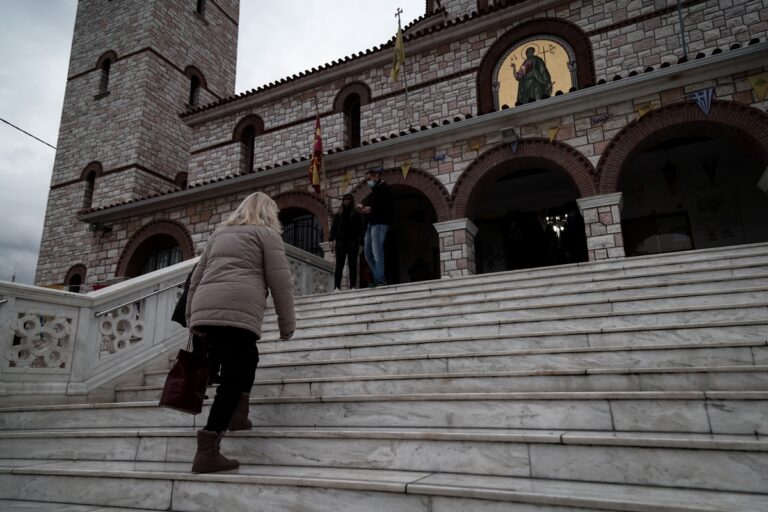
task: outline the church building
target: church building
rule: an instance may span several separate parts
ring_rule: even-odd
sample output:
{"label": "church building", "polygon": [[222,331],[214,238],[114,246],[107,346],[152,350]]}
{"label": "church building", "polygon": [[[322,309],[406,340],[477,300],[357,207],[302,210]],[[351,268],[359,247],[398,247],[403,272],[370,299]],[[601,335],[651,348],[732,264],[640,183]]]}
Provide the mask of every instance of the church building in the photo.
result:
{"label": "church building", "polygon": [[[391,77],[396,37],[387,42],[235,95],[239,0],[79,1],[59,136],[35,284],[89,292],[199,255],[212,231],[250,193],[261,190],[274,198],[281,210],[285,241],[317,256],[331,259],[328,241],[330,219],[347,192],[359,202],[369,193],[363,178],[368,170],[379,169],[394,192],[395,214],[387,242],[387,282],[397,283],[768,241],[768,0],[663,0],[426,0],[423,15],[402,25],[405,62],[396,81]],[[318,118],[324,150],[319,193],[311,184],[307,172]],[[363,271],[360,286],[371,278]]]}

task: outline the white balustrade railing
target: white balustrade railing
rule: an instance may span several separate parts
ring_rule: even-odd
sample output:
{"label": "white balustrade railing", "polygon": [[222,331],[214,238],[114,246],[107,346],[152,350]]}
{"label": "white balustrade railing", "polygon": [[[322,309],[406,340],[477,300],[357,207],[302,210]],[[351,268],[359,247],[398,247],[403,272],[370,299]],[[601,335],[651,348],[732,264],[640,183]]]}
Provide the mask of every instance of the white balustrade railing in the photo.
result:
{"label": "white balustrade railing", "polygon": [[[181,292],[184,281],[196,262],[196,258],[86,294],[82,294],[0,281],[0,347],[2,351],[0,362],[0,407],[5,402],[23,403],[25,395],[29,398],[47,396],[50,401],[77,401],[79,396],[84,400],[91,391],[106,385],[128,372],[135,370],[160,355],[175,349],[187,341],[187,331],[170,319]],[[323,293],[331,290],[333,283],[332,263],[288,245],[286,250],[294,279],[295,296]]]}

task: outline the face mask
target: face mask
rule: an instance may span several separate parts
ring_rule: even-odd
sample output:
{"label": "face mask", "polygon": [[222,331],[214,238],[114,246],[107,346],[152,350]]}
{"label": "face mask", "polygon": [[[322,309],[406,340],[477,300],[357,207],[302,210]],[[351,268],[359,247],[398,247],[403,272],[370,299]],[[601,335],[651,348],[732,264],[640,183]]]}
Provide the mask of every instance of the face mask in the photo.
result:
{"label": "face mask", "polygon": [[376,184],[377,183],[373,180],[369,180],[368,179],[367,184],[370,188],[374,188],[374,187]]}

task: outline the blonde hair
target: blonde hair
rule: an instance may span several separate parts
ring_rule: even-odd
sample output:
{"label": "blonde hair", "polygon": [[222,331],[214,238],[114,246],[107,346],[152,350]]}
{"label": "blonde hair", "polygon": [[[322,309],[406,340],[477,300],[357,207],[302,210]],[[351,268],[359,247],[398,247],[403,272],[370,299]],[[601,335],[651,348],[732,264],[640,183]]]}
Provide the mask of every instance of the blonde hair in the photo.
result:
{"label": "blonde hair", "polygon": [[261,192],[255,192],[246,197],[231,215],[225,220],[224,225],[257,225],[269,227],[282,234],[282,227],[278,217],[279,210],[275,201],[265,194]]}

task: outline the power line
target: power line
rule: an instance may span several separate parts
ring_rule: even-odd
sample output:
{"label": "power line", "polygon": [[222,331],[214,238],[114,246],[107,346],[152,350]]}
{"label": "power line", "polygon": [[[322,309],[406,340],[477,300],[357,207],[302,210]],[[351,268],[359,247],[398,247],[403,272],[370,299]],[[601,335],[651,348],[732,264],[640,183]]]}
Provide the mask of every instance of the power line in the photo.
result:
{"label": "power line", "polygon": [[55,150],[57,148],[39,138],[28,132],[24,130],[2,118],[0,118],[0,122],[1,121],[18,130],[27,135],[48,146]]}

